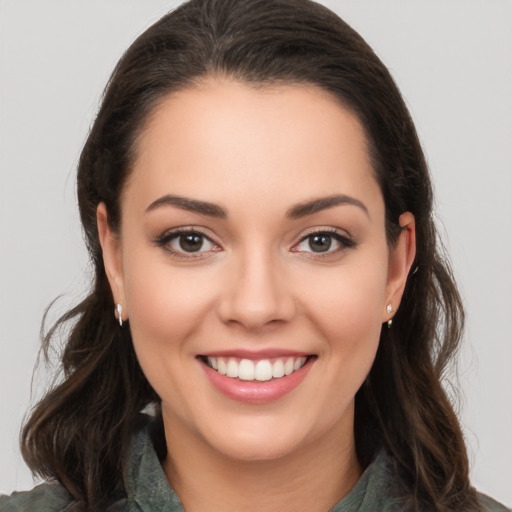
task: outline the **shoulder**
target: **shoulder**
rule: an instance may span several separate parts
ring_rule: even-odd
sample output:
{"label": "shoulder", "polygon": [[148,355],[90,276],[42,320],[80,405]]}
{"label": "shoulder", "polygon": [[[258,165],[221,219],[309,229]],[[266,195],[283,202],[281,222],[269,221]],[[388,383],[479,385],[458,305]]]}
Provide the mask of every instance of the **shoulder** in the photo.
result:
{"label": "shoulder", "polygon": [[512,509],[508,508],[491,498],[483,494],[478,493],[478,498],[480,505],[481,503],[482,509],[486,512],[510,512]]}
{"label": "shoulder", "polygon": [[31,512],[36,510],[39,512],[64,512],[71,502],[71,497],[61,484],[54,481],[50,481],[39,485],[29,491],[15,492],[8,496],[0,496],[0,510],[3,512]]}

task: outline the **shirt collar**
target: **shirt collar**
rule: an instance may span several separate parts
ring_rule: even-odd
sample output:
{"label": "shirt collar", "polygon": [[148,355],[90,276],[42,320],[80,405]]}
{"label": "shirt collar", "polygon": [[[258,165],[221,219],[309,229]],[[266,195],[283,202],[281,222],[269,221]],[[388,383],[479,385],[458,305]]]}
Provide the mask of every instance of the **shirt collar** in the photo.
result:
{"label": "shirt collar", "polygon": [[[142,512],[185,512],[180,500],[172,488],[163,470],[155,448],[158,440],[151,437],[164,436],[163,428],[155,428],[154,421],[147,417],[145,423],[136,433],[129,448],[127,461],[124,472],[125,489],[128,501],[136,503]],[[367,468],[353,489],[337,504],[329,512],[384,511],[390,504],[390,484],[392,480],[389,465],[389,456],[382,449]]]}

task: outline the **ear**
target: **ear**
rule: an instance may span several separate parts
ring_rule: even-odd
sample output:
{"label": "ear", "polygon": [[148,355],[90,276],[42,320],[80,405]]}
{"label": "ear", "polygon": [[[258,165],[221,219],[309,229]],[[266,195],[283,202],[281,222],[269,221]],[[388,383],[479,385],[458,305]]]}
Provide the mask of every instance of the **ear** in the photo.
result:
{"label": "ear", "polygon": [[99,239],[102,249],[103,260],[106,273],[111,289],[115,305],[120,304],[122,307],[122,320],[125,321],[128,316],[125,297],[121,246],[121,242],[118,236],[112,231],[108,221],[108,213],[105,203],[99,203],[96,214]]}
{"label": "ear", "polygon": [[[386,322],[393,317],[399,306],[405,287],[407,279],[416,254],[415,220],[413,214],[409,212],[404,212],[399,219],[399,224],[401,228],[401,232],[396,243],[390,251],[388,267],[388,275],[386,291],[386,300],[383,310],[383,322]],[[391,312],[386,311],[389,304],[392,308]]]}

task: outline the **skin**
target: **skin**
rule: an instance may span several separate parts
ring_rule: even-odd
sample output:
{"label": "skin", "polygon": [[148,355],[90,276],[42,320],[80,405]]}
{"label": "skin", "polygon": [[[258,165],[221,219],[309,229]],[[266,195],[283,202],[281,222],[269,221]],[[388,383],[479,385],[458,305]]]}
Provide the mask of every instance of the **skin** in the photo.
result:
{"label": "skin", "polygon": [[[187,511],[206,510],[213,502],[219,510],[327,510],[349,492],[362,473],[353,444],[354,397],[372,366],[382,324],[392,317],[385,309],[389,303],[396,312],[415,253],[414,217],[408,212],[399,217],[403,231],[393,248],[386,241],[384,201],[370,164],[364,132],[357,118],[319,87],[293,85],[258,88],[221,78],[210,78],[199,86],[174,93],[159,105],[138,142],[138,155],[121,197],[121,233],[112,233],[104,204],[98,207],[98,224],[106,268],[115,300],[123,305],[123,320],[129,319],[135,349],[143,371],[161,399],[169,455],[162,466]],[[244,350],[285,349],[315,355],[308,373],[296,388],[277,400],[262,404],[246,403],[226,397],[209,382],[198,356],[215,350]],[[213,203],[226,211],[225,219],[167,204],[147,207],[167,194]],[[166,246],[156,242],[164,234],[181,227],[194,227],[209,238],[196,253],[180,252],[179,238],[166,239]],[[290,209],[306,202],[339,193],[361,202],[339,204],[296,218],[289,217]],[[333,230],[352,242],[346,246],[332,238],[328,252],[313,252],[308,234]]]}

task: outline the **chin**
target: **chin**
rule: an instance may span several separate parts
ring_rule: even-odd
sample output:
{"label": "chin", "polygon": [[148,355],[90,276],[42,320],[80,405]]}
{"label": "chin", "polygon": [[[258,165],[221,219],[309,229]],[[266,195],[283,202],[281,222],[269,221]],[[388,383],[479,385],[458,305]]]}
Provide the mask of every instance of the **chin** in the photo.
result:
{"label": "chin", "polygon": [[211,446],[226,458],[241,462],[260,462],[271,461],[287,457],[296,451],[298,446],[300,446],[301,442],[295,442],[291,439],[283,440],[268,434],[250,436],[252,435],[235,436],[224,439],[211,442]]}
{"label": "chin", "polygon": [[321,445],[323,439],[330,437],[329,431],[339,430],[333,418],[323,418],[329,421],[323,421],[317,418],[315,422],[304,413],[299,419],[295,413],[289,417],[277,416],[267,413],[253,414],[243,417],[233,418],[231,422],[227,417],[222,424],[204,431],[203,439],[212,448],[229,459],[248,462],[253,461],[273,461],[300,454],[312,447]]}

